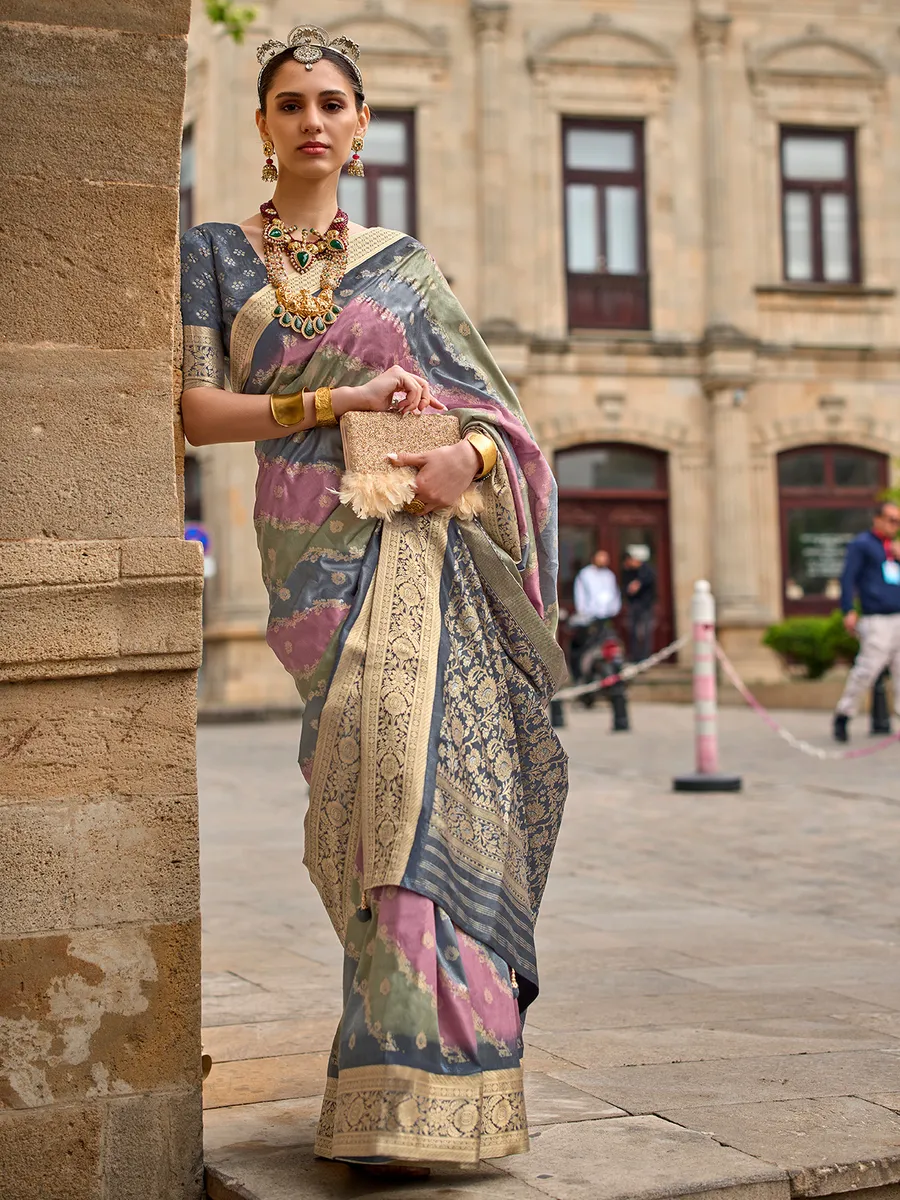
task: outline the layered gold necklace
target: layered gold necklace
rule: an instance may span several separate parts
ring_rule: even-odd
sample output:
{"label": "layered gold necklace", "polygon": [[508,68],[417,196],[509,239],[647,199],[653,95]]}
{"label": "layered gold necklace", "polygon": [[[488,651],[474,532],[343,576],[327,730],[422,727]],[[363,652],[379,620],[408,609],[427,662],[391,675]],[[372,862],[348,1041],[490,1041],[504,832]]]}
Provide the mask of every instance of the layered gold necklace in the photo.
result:
{"label": "layered gold necklace", "polygon": [[[285,329],[292,329],[309,340],[319,336],[335,321],[342,308],[333,299],[348,266],[348,215],[339,209],[324,236],[313,229],[302,229],[298,238],[296,225],[285,225],[271,200],[261,206],[260,210],[266,222],[263,234],[265,262],[269,281],[275,292],[277,302],[272,314]],[[297,275],[288,274],[285,259],[299,272],[305,272],[320,258],[323,262],[317,295],[313,294],[314,289],[302,285]]]}

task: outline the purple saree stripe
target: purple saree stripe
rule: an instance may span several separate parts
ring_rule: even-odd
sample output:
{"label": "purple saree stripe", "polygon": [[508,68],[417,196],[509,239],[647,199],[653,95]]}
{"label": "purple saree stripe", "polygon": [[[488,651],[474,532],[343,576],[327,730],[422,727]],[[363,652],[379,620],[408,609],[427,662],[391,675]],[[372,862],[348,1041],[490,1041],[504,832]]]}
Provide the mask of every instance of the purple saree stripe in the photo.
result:
{"label": "purple saree stripe", "polygon": [[[452,1051],[461,1051],[471,1064],[480,1062],[484,1042],[517,1060],[521,1026],[518,1004],[509,981],[509,968],[497,956],[453,925],[431,900],[406,888],[389,887],[372,889],[379,935],[394,946],[400,973],[432,997],[436,1005],[441,1044]],[[404,1032],[402,1015],[394,1032]]]}
{"label": "purple saree stripe", "polygon": [[337,600],[321,601],[309,609],[299,610],[286,620],[270,622],[266,640],[286,669],[302,678],[312,673],[320,662],[331,640],[347,616],[350,606]]}
{"label": "purple saree stripe", "polygon": [[332,514],[340,503],[335,491],[340,487],[340,472],[333,463],[298,463],[293,469],[287,471],[283,460],[260,457],[254,516],[286,525],[304,523],[315,529]]}

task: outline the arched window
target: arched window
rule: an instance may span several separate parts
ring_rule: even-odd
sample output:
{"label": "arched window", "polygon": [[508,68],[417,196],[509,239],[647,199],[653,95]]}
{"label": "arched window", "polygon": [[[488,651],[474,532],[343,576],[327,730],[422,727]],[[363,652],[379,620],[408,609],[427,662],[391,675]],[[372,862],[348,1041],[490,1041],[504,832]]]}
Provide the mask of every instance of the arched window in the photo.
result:
{"label": "arched window", "polygon": [[869,527],[871,519],[871,509],[879,491],[887,485],[888,461],[886,455],[845,445],[800,447],[778,456],[778,474],[781,526],[784,611],[789,614],[828,612],[834,608],[840,596],[840,578],[846,546],[854,536]]}

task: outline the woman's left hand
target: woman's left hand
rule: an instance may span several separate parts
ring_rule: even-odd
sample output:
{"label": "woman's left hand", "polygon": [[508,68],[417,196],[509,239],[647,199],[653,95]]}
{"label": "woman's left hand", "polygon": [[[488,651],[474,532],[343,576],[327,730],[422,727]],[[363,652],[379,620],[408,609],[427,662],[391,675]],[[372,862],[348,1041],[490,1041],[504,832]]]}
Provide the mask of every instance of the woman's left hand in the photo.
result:
{"label": "woman's left hand", "polygon": [[425,506],[423,514],[454,506],[461,496],[472,483],[481,466],[480,456],[470,442],[464,439],[454,445],[442,447],[423,454],[400,453],[388,456],[393,466],[400,467],[407,466],[419,469],[414,484],[416,496]]}

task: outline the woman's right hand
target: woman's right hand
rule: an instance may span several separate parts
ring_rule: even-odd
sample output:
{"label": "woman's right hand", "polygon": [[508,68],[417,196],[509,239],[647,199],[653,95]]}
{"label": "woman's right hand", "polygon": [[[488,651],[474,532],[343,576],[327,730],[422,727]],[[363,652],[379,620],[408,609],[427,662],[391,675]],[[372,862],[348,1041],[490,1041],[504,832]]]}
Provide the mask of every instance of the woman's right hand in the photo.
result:
{"label": "woman's right hand", "polygon": [[[332,399],[335,415],[339,417],[348,411],[395,412],[403,414],[413,413],[420,415],[430,407],[438,411],[446,411],[446,406],[432,396],[427,380],[395,366],[361,385],[334,389]],[[394,400],[396,394],[400,402]]]}

